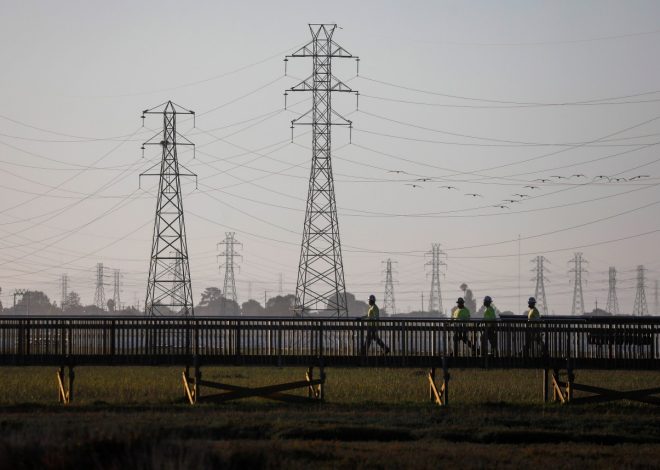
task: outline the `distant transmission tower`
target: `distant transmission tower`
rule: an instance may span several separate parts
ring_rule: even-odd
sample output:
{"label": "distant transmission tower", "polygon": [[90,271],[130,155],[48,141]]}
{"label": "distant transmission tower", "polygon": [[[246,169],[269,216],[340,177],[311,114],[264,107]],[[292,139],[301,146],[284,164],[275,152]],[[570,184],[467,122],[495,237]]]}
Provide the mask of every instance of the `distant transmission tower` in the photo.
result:
{"label": "distant transmission tower", "polygon": [[[143,144],[142,150],[147,145],[159,145],[162,149],[161,161],[139,176],[159,176],[159,186],[155,215],[149,274],[145,306],[145,314],[149,316],[168,315],[173,313],[188,316],[194,315],[193,300],[180,179],[181,176],[197,176],[178,163],[177,147],[183,145],[194,145],[176,131],[176,117],[180,114],[194,115],[193,111],[187,110],[169,101],[161,105],[144,111],[142,115],[143,121],[147,114],[162,114],[163,130]],[[181,267],[180,272],[176,270],[177,260]],[[159,164],[159,172],[152,172]],[[177,142],[177,138],[181,138],[184,142]],[[180,172],[182,167],[186,173]]]}
{"label": "distant transmission tower", "polygon": [[106,309],[106,305],[104,289],[104,268],[103,263],[97,263],[96,272],[96,288],[95,292],[94,303],[99,309],[104,310]]}
{"label": "distant transmission tower", "polygon": [[337,26],[333,24],[309,24],[313,40],[285,59],[285,74],[288,57],[312,57],[312,75],[287,91],[312,91],[312,109],[291,122],[292,136],[294,124],[310,125],[312,129],[312,160],[297,282],[294,309],[296,315],[301,316],[310,311],[318,311],[337,316],[347,316],[347,302],[331,160],[331,126],[336,125],[346,125],[350,127],[352,123],[333,110],[331,103],[332,92],[354,92],[332,74],[332,58],[357,58],[333,41],[332,36]]}
{"label": "distant transmission tower", "polygon": [[572,315],[583,315],[585,311],[584,308],[584,303],[582,282],[583,274],[587,272],[583,267],[583,264],[587,264],[587,261],[583,258],[583,254],[580,252],[574,253],[574,258],[568,264],[573,264],[573,268],[569,269],[569,273],[573,273],[573,278],[574,288],[572,310]]}
{"label": "distant transmission tower", "polygon": [[61,279],[61,301],[60,306],[62,311],[66,310],[67,305],[68,291],[68,274],[64,273],[66,274],[62,274]]}
{"label": "distant transmission tower", "polygon": [[389,257],[384,263],[386,263],[386,268],[385,272],[386,276],[385,281],[385,285],[383,301],[383,313],[388,315],[392,315],[396,314],[395,298],[394,293],[394,286],[392,264],[397,262],[393,262]]}
{"label": "distant transmission tower", "polygon": [[446,254],[440,249],[441,243],[432,243],[432,250],[426,254],[431,256],[431,260],[425,264],[431,266],[431,288],[429,298],[429,312],[436,312],[443,313],[442,297],[440,283],[440,270],[442,265],[446,266],[446,263],[441,260],[441,256]]}
{"label": "distant transmission tower", "polygon": [[660,308],[658,292],[658,281],[656,278],[655,282],[654,295],[654,315],[660,315]]}
{"label": "distant transmission tower", "polygon": [[224,245],[224,251],[218,256],[223,256],[225,261],[221,265],[225,270],[223,294],[224,299],[237,302],[237,294],[234,274],[235,266],[235,258],[240,258],[235,249],[235,247],[242,244],[235,239],[235,232],[226,232],[226,239],[222,242],[218,243],[218,245]]}
{"label": "distant transmission tower", "polygon": [[547,269],[544,265],[545,262],[550,262],[543,256],[538,256],[531,261],[536,264],[532,271],[536,274],[534,279],[536,283],[534,296],[537,302],[536,304],[538,309],[543,316],[547,315],[549,310],[548,308],[545,289],[545,282],[549,282],[545,277],[545,273]]}
{"label": "distant transmission tower", "polygon": [[120,271],[116,268],[113,272],[113,284],[114,286],[113,295],[114,311],[121,311],[120,286],[120,276],[121,278]]}
{"label": "distant transmission tower", "polygon": [[645,269],[643,265],[637,265],[637,283],[636,294],[633,309],[633,316],[641,316],[648,315],[648,309],[645,292]]}
{"label": "distant transmission tower", "polygon": [[608,295],[606,307],[606,311],[614,315],[620,314],[619,305],[616,290],[616,268],[612,266],[609,268],[608,291]]}

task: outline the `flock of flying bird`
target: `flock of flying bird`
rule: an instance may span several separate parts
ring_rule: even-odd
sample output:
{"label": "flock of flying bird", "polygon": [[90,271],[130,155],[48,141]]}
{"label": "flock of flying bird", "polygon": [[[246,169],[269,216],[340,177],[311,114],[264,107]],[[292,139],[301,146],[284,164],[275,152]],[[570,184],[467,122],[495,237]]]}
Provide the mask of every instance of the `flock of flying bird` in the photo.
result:
{"label": "flock of flying bird", "polygon": [[[538,184],[553,183],[563,180],[577,179],[588,180],[587,175],[579,173],[568,176],[556,175],[552,175],[547,178],[540,178],[536,179],[531,183],[539,183],[525,185],[524,188],[531,191],[542,189]],[[604,175],[598,175],[592,178],[592,182],[630,182],[639,180],[650,177],[650,175],[637,175],[629,178],[619,177],[612,177]],[[519,203],[526,198],[531,197],[529,194],[517,193],[512,195],[517,199],[504,199],[499,203],[492,206],[503,209],[509,209],[509,204]],[[416,183],[404,183],[414,189],[424,189],[420,183],[433,182],[435,178],[421,177],[415,180]],[[448,185],[437,187],[441,189],[460,191],[459,187]],[[484,196],[478,193],[465,193],[465,197],[478,198],[483,198]],[[402,170],[388,170],[388,173],[407,174]]]}

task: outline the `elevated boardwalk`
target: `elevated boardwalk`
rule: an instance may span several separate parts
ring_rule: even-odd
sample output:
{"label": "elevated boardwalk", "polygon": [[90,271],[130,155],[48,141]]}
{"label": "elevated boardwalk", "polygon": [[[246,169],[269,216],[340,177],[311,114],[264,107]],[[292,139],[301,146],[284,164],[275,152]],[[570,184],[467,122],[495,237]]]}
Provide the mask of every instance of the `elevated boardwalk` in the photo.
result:
{"label": "elevated boardwalk", "polygon": [[[428,368],[431,399],[440,404],[446,404],[450,368],[484,368],[541,369],[545,371],[544,398],[547,399],[548,371],[552,371],[552,394],[562,401],[570,401],[573,389],[581,389],[574,382],[574,370],[583,369],[660,371],[660,318],[648,317],[548,318],[533,323],[519,318],[502,319],[495,322],[472,321],[460,322],[444,319],[382,319],[377,324],[377,334],[390,350],[381,350],[375,342],[365,349],[370,327],[366,320],[340,319],[249,317],[176,318],[116,317],[1,317],[0,322],[0,365],[11,366],[51,365],[59,367],[58,380],[61,402],[71,401],[74,367],[92,365],[137,366],[178,365],[185,367],[183,379],[188,399],[192,404],[198,400],[200,385],[226,390],[221,396],[230,399],[256,395],[279,399],[296,398],[280,392],[294,388],[309,388],[309,399],[322,399],[326,367],[391,367]],[[306,380],[290,384],[282,384],[261,390],[207,382],[201,379],[201,367],[211,365],[307,366]],[[660,389],[640,392],[642,400],[648,402],[660,401],[647,395],[660,393]],[[435,383],[435,368],[443,369],[443,384],[439,389]],[[624,393],[589,387],[591,393]],[[65,387],[64,368],[69,368],[69,387]],[[559,372],[566,368],[567,382],[559,380]],[[313,367],[320,368],[321,378],[313,379]]]}

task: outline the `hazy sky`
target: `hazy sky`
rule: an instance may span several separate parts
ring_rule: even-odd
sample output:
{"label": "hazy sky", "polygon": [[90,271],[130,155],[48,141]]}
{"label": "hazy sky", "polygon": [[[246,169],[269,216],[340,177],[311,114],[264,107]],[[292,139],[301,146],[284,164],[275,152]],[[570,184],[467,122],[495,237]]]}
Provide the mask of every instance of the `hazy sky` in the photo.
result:
{"label": "hazy sky", "polygon": [[[334,72],[360,93],[359,112],[354,97],[335,96],[333,108],[354,122],[351,145],[346,128],[333,129],[333,160],[347,290],[364,299],[371,292],[382,298],[384,259],[396,259],[395,294],[398,311],[419,310],[422,291],[427,303],[430,281],[424,253],[437,241],[447,252],[445,275],[441,280],[445,310],[454,305],[462,280],[471,285],[477,298],[490,293],[501,310],[519,310],[527,297],[534,293],[530,259],[542,253],[549,259],[547,293],[550,310],[558,314],[570,311],[572,293],[567,263],[578,250],[589,262],[584,298],[588,309],[606,304],[608,266],[617,266],[619,302],[623,311],[632,311],[637,264],[647,266],[649,309],[654,310],[653,285],[659,274],[660,140],[660,3],[627,1],[393,2],[195,2],[3,1],[0,19],[0,245],[1,301],[10,306],[13,288],[42,289],[60,303],[59,276],[68,272],[70,289],[79,293],[86,304],[93,301],[97,261],[108,268],[106,296],[112,296],[112,269],[121,269],[123,302],[144,302],[157,180],[138,181],[138,175],[161,157],[154,146],[142,158],[141,143],[157,131],[162,121],[152,116],[141,128],[140,111],[170,99],[197,112],[196,128],[182,118],[179,131],[197,144],[197,154],[180,150],[180,161],[200,177],[197,191],[192,180],[185,183],[184,204],[195,302],[206,286],[223,286],[216,245],[231,230],[243,244],[241,268],[237,275],[239,302],[247,299],[250,282],[254,299],[278,293],[278,273],[283,273],[285,294],[294,292],[311,154],[309,129],[297,128],[291,144],[289,122],[309,107],[311,97],[295,93],[284,111],[283,91],[311,72],[310,60],[290,60],[288,76],[284,76],[283,56],[311,39],[307,23],[338,23],[335,40],[361,59],[359,77],[353,60],[335,60]],[[613,179],[649,175],[632,181]]]}

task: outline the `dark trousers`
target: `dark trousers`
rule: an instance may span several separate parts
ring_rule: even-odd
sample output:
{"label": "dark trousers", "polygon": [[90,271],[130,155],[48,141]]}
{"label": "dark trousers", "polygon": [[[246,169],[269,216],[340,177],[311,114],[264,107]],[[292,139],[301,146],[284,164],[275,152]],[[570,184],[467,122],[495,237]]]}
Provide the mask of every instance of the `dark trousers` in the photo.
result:
{"label": "dark trousers", "polygon": [[483,342],[484,350],[487,342],[490,344],[490,352],[494,354],[497,350],[497,332],[493,326],[487,326],[484,332],[485,340]]}
{"label": "dark trousers", "polygon": [[362,348],[362,354],[364,354],[368,351],[370,347],[372,342],[376,342],[380,348],[387,351],[389,349],[378,335],[377,328],[372,326],[367,328],[367,333],[366,340]]}

